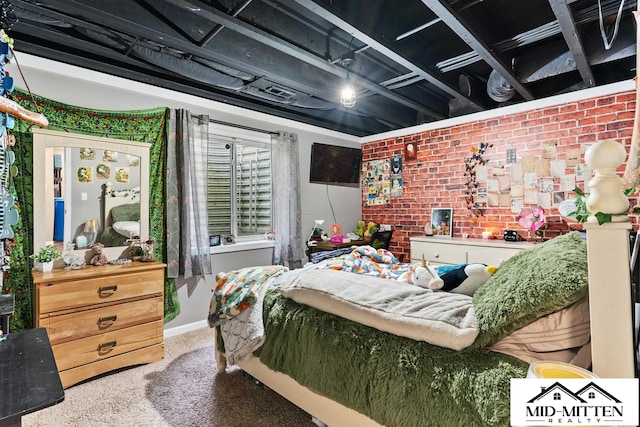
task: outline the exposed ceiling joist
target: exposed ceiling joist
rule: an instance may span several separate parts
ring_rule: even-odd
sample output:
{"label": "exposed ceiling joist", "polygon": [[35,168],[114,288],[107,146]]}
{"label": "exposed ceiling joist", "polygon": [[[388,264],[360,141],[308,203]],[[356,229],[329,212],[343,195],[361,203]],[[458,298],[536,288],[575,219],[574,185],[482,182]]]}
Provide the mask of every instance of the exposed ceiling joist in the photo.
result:
{"label": "exposed ceiling joist", "polygon": [[549,0],[549,3],[554,13],[561,28],[563,36],[572,54],[579,72],[586,86],[591,87],[595,86],[595,79],[581,40],[569,6],[566,1],[560,0]]}
{"label": "exposed ceiling joist", "polygon": [[484,109],[480,102],[467,96],[462,94],[459,90],[448,85],[432,74],[413,63],[375,39],[356,28],[336,15],[321,7],[311,0],[293,0],[297,3],[315,14],[332,23],[346,32],[410,71],[421,77],[442,91],[462,100],[479,109]]}
{"label": "exposed ceiling joist", "polygon": [[493,51],[486,42],[482,41],[475,33],[451,8],[444,0],[421,0],[429,8],[450,28],[475,51],[479,54],[479,56],[503,77],[524,99],[529,100],[535,99],[533,95],[524,85],[522,85],[509,66],[502,61]]}

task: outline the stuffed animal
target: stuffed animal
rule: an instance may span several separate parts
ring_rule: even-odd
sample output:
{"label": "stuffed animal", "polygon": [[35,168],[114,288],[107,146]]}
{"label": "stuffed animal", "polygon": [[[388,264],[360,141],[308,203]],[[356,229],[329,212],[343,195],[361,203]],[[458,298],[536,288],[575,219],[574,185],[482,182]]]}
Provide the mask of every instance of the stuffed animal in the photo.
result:
{"label": "stuffed animal", "polygon": [[92,250],[94,254],[91,259],[90,263],[95,266],[106,265],[108,262],[106,255],[103,254],[104,245],[100,243],[96,243],[91,246],[91,250]]}
{"label": "stuffed animal", "polygon": [[365,222],[361,220],[359,222],[358,220],[356,231],[355,229],[355,234],[361,239],[363,239],[365,231]]}
{"label": "stuffed animal", "polygon": [[369,222],[366,227],[364,234],[365,237],[369,237],[378,230],[377,224],[374,222]]}
{"label": "stuffed animal", "polygon": [[438,276],[436,272],[425,260],[423,254],[421,263],[415,263],[409,267],[408,271],[399,276],[398,280],[432,290],[437,290],[442,288],[445,282]]}
{"label": "stuffed animal", "polygon": [[456,293],[465,294],[471,296],[475,293],[475,291],[487,281],[497,269],[495,266],[487,266],[483,264],[461,264],[453,266],[437,266],[437,272],[440,278],[444,281],[444,285],[440,290]]}

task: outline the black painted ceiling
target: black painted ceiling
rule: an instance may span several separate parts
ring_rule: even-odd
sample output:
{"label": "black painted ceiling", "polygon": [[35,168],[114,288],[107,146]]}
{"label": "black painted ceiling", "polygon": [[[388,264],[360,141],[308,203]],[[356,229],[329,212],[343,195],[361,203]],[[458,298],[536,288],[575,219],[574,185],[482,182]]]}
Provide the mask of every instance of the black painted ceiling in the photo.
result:
{"label": "black painted ceiling", "polygon": [[[635,77],[636,27],[632,11],[637,8],[637,1],[594,0],[159,0],[2,0],[11,4],[17,20],[7,32],[14,38],[16,50],[107,73],[355,135],[368,135],[627,79]],[[358,100],[353,108],[344,108],[339,102],[339,91],[348,74],[356,89]]]}

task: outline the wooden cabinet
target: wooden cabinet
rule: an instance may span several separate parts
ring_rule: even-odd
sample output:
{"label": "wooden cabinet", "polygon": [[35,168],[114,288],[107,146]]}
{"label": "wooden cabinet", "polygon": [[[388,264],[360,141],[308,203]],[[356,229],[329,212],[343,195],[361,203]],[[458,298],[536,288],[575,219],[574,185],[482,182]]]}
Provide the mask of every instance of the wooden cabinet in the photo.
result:
{"label": "wooden cabinet", "polygon": [[69,270],[57,269],[50,272],[33,272],[35,288],[35,326],[47,329],[62,383],[65,388],[89,378],[118,368],[157,361],[164,357],[163,329],[164,307],[164,264],[157,262],[136,262],[124,265],[89,266],[79,270]]}
{"label": "wooden cabinet", "polygon": [[435,265],[450,264],[448,265],[479,263],[497,266],[520,251],[532,246],[531,242],[508,242],[501,240],[492,240],[452,238],[450,239],[418,236],[410,238],[411,246],[411,263],[420,262],[423,255],[430,264]]}

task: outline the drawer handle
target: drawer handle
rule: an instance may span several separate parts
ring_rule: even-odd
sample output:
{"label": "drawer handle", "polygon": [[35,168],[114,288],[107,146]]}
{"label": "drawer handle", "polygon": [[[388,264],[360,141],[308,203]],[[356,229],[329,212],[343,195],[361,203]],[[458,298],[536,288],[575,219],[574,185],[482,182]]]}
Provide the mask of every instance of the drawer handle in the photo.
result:
{"label": "drawer handle", "polygon": [[116,346],[117,342],[115,340],[108,342],[99,344],[98,347],[98,352],[101,353],[107,353],[114,349]]}
{"label": "drawer handle", "polygon": [[114,294],[117,290],[117,285],[113,285],[109,286],[99,287],[99,295],[102,296],[109,296]]}
{"label": "drawer handle", "polygon": [[434,256],[434,258],[438,259],[440,256],[438,253],[435,253]]}
{"label": "drawer handle", "polygon": [[117,315],[110,315],[112,316],[101,317],[98,322],[100,327],[107,327],[112,325],[116,322],[117,318]]}

